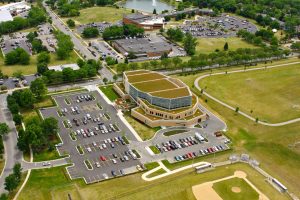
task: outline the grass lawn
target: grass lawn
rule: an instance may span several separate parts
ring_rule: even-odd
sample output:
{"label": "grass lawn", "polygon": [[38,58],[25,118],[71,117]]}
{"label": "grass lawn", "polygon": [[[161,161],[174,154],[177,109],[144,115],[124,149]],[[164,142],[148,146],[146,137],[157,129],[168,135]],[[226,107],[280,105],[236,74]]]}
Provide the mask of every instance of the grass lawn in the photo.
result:
{"label": "grass lawn", "polygon": [[193,169],[187,170],[174,175],[169,176],[165,178],[149,182],[143,181],[141,177],[141,173],[126,176],[94,184],[86,185],[81,180],[70,181],[63,167],[59,167],[47,169],[33,170],[27,184],[21,193],[18,199],[23,200],[31,199],[48,200],[54,199],[59,200],[67,199],[69,193],[72,199],[80,199],[91,200],[96,198],[101,199],[121,199],[128,200],[145,199],[166,200],[164,199],[180,200],[187,199],[194,200],[191,187],[198,184],[228,176],[233,175],[234,171],[238,170],[242,170],[246,172],[250,181],[255,185],[271,199],[280,200],[286,200],[287,198],[274,189],[271,185],[267,184],[262,176],[257,172],[253,170],[250,166],[243,164],[235,164],[200,174],[196,174]]}
{"label": "grass lawn", "polygon": [[149,146],[149,147],[153,152],[155,154],[159,154],[161,152],[156,148],[158,147],[153,146]]}
{"label": "grass lawn", "polygon": [[156,162],[152,162],[150,163],[146,163],[145,166],[147,169],[148,170],[154,169],[155,168],[159,166],[160,165]]}
{"label": "grass lawn", "polygon": [[155,177],[156,176],[166,173],[166,171],[165,170],[161,168],[161,169],[158,170],[148,175],[147,178]]}
{"label": "grass lawn", "polygon": [[[23,117],[23,120],[26,124],[26,120],[27,120],[32,117],[40,117],[38,113],[38,109],[40,108],[47,107],[55,106],[55,102],[53,100],[51,96],[46,96],[43,100],[39,102],[34,104],[34,108],[36,109],[25,109],[21,110],[21,113]],[[60,157],[57,151],[56,152],[56,148],[54,148],[50,150],[47,148],[44,149],[44,150],[38,153],[34,153],[33,156],[33,161],[36,162],[42,161],[55,159],[60,158]],[[54,136],[49,142],[49,143],[56,144],[60,142],[61,142],[59,138],[60,137]],[[28,155],[30,154],[26,153],[24,154]],[[28,159],[29,161],[29,157],[27,157]]]}
{"label": "grass lawn", "polygon": [[113,102],[114,101],[118,98],[120,98],[120,97],[115,91],[113,88],[113,85],[106,85],[108,86],[103,86],[99,87],[102,92],[107,96],[109,100]]}
{"label": "grass lawn", "polygon": [[208,93],[234,107],[239,107],[241,111],[245,112],[254,117],[254,118],[258,117],[262,121],[272,122],[274,123],[288,120],[300,117],[300,86],[294,83],[300,83],[300,64],[295,64],[289,66],[264,70],[260,70],[254,71],[223,75],[213,76],[208,77],[200,81],[200,87],[205,89]]}
{"label": "grass lawn", "polygon": [[[5,75],[12,76],[14,72],[22,72],[23,75],[28,75],[36,73],[36,68],[37,60],[36,62],[37,55],[32,55],[34,56],[31,56],[30,64],[28,65],[5,65],[4,63],[4,59],[1,55],[0,60],[0,69]],[[49,66],[51,66],[63,64],[76,63],[76,62],[78,58],[77,54],[73,51],[71,54],[71,56],[65,60],[58,60],[56,54],[51,53],[51,60],[49,64]]]}
{"label": "grass lawn", "polygon": [[164,132],[165,137],[166,136],[169,136],[182,133],[187,132],[187,130],[172,130],[168,132]]}
{"label": "grass lawn", "polygon": [[[95,22],[115,22],[119,20],[122,20],[124,14],[128,14],[131,13],[130,10],[123,8],[119,8],[119,9],[112,7],[102,7],[94,6],[96,7],[92,7],[80,10],[80,16],[74,17],[71,18],[77,23],[75,24],[83,24]],[[63,18],[64,21],[66,21],[70,18]]]}
{"label": "grass lawn", "polygon": [[[300,196],[300,175],[298,172],[300,165],[300,147],[294,144],[300,141],[300,137],[299,133],[300,127],[300,123],[296,123],[279,127],[269,127],[257,124],[240,115],[238,115],[233,111],[209,99],[205,102],[206,97],[200,97],[201,103],[223,119],[227,123],[228,129],[226,135],[232,139],[234,151],[236,153],[248,153],[256,159],[260,161],[262,168],[278,179],[290,189],[288,190],[293,192],[298,196]],[[194,75],[186,76],[175,76],[190,86],[198,76],[205,73],[205,72]],[[294,57],[293,59],[285,60],[277,62],[276,64],[289,62],[290,61],[295,61]],[[220,69],[212,71],[220,71]]]}
{"label": "grass lawn", "polygon": [[232,37],[228,38],[197,38],[198,43],[196,47],[196,52],[199,53],[209,53],[213,52],[217,49],[221,50],[222,51],[225,44],[227,42],[229,46],[229,50],[235,50],[239,48],[258,48],[253,45],[248,43],[240,38],[236,37]]}
{"label": "grass lawn", "polygon": [[151,139],[160,128],[159,127],[153,128],[149,127],[146,125],[140,122],[129,115],[124,115],[125,118],[128,122],[135,130],[138,133],[142,140],[146,140]]}
{"label": "grass lawn", "polygon": [[[213,188],[219,195],[223,200],[241,200],[245,199],[245,197],[250,200],[257,200],[259,199],[259,195],[244,179],[238,178],[234,178],[230,179],[219,182],[213,184]],[[236,187],[240,188],[241,191],[238,193],[233,192],[231,188]]]}

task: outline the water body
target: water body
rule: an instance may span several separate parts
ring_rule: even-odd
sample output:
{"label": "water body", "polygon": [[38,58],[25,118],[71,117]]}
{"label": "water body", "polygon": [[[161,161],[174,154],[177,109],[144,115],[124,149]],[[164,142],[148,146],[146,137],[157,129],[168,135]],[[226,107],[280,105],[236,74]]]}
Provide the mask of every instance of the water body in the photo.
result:
{"label": "water body", "polygon": [[122,6],[126,8],[142,11],[152,13],[155,8],[158,14],[159,13],[160,13],[164,10],[172,10],[175,8],[172,6],[167,4],[167,3],[157,0],[127,0]]}

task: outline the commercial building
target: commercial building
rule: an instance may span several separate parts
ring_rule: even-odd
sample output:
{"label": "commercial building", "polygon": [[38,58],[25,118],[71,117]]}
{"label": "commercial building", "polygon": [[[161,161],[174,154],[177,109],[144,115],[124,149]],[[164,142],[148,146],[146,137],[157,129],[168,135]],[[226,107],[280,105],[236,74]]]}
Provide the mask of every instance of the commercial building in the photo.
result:
{"label": "commercial building", "polygon": [[115,91],[124,98],[130,98],[136,102],[138,106],[131,110],[131,115],[135,118],[151,127],[164,126],[189,126],[194,125],[206,119],[207,115],[200,110],[198,104],[198,97],[191,92],[188,86],[187,86],[180,80],[166,76],[160,73],[146,70],[140,70],[136,71],[123,72],[123,83],[114,84]]}
{"label": "commercial building", "polygon": [[48,68],[49,70],[60,71],[62,71],[67,68],[70,68],[74,70],[78,70],[80,69],[78,65],[76,64],[62,64],[64,65],[50,66]]}
{"label": "commercial building", "polygon": [[136,14],[126,15],[123,18],[123,23],[126,24],[133,24],[141,28],[143,28],[147,31],[148,30],[156,30],[162,28],[163,28],[164,22],[164,18],[159,16],[156,16],[144,15],[140,13],[134,13]]}
{"label": "commercial building", "polygon": [[112,45],[117,51],[126,56],[130,53],[133,53],[136,57],[140,58],[141,57],[149,57],[147,58],[155,57],[159,57],[165,53],[169,54],[172,50],[172,46],[165,41],[163,40],[154,39],[145,37],[141,38],[129,38],[116,40],[112,42]]}
{"label": "commercial building", "polygon": [[13,18],[9,11],[5,10],[1,10],[3,11],[0,11],[0,24],[1,22],[12,21],[13,19]]}
{"label": "commercial building", "polygon": [[0,6],[0,11],[9,11],[12,16],[18,15],[19,14],[30,10],[32,8],[24,1],[20,1],[22,2],[11,3],[6,5]]}

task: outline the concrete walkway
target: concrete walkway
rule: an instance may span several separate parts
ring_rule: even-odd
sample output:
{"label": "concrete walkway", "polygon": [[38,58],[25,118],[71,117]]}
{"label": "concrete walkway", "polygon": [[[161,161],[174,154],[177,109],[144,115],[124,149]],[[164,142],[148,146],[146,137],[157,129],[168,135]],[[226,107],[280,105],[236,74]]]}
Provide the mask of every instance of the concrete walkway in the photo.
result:
{"label": "concrete walkway", "polygon": [[[168,176],[182,171],[185,170],[198,166],[206,164],[211,164],[207,162],[200,162],[189,165],[173,170],[169,170],[163,163],[159,161],[159,166],[147,172],[142,175],[142,179],[146,181],[152,181]],[[167,172],[162,174],[161,174],[154,177],[148,178],[146,177],[149,175],[160,169],[163,169]]]}
{"label": "concrete walkway", "polygon": [[[250,71],[261,70],[269,69],[273,68],[282,67],[294,64],[300,64],[300,62],[291,62],[293,63],[281,64],[270,66],[255,68],[254,68],[243,70],[228,71],[227,74],[237,73]],[[278,123],[270,123],[259,121],[257,122],[262,125],[275,127],[282,126],[298,122],[300,122],[300,118],[295,118],[297,119],[294,119]],[[194,82],[195,87],[200,91],[201,91],[201,89],[199,85],[199,82],[200,80],[210,76],[223,75],[227,73],[225,72],[220,72],[216,73],[203,75],[197,78]],[[235,111],[235,108],[220,100],[216,98],[204,91],[203,90],[203,94],[217,102],[222,105],[234,111]],[[257,121],[255,120],[257,119],[241,111],[238,111],[238,113],[249,119],[253,121]]]}

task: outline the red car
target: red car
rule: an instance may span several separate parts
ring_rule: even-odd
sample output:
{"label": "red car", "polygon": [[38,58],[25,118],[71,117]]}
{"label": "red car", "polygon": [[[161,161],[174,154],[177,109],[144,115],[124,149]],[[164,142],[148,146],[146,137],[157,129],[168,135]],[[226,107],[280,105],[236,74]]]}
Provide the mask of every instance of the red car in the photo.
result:
{"label": "red car", "polygon": [[106,158],[104,156],[100,156],[100,160],[102,161],[106,161]]}

